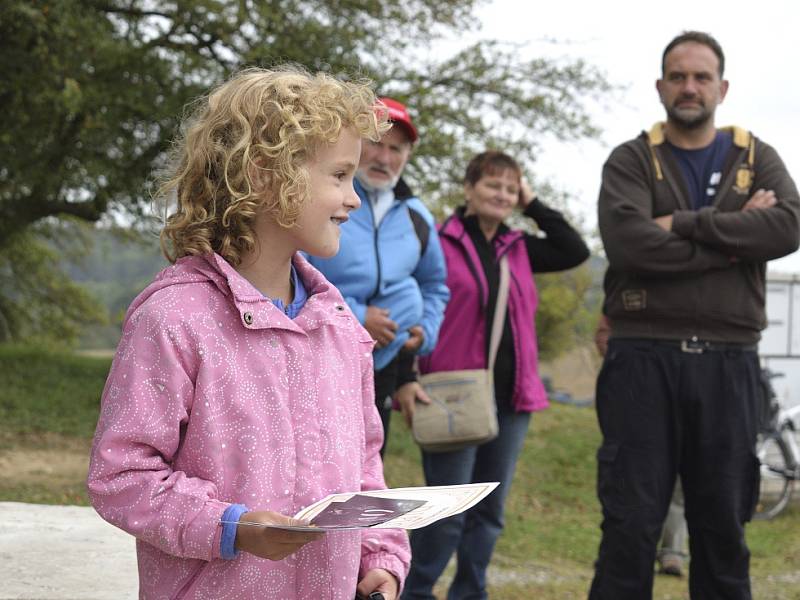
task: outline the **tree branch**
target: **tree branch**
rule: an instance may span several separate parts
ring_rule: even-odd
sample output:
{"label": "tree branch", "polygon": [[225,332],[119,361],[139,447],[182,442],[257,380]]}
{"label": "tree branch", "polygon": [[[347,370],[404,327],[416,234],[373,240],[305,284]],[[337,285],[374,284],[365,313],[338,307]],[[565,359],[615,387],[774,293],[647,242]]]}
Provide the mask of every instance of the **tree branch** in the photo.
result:
{"label": "tree branch", "polygon": [[94,222],[100,219],[104,213],[107,207],[108,201],[104,193],[98,193],[95,197],[90,200],[79,202],[58,201],[49,203],[50,214],[71,215],[87,221]]}
{"label": "tree branch", "polygon": [[121,14],[133,17],[140,17],[157,16],[169,19],[175,15],[161,11],[153,10],[147,10],[135,9],[131,7],[124,7],[116,6],[102,2],[92,2],[92,4],[96,10],[103,12],[115,14]]}

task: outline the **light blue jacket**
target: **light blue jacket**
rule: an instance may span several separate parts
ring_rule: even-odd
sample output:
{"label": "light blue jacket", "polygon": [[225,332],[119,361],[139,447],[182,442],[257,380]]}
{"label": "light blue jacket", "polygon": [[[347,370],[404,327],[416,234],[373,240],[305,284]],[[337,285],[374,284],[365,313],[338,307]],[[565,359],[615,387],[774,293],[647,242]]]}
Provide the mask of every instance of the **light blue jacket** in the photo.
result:
{"label": "light blue jacket", "polygon": [[310,262],[324,274],[340,291],[356,317],[363,325],[368,304],[390,310],[389,317],[398,324],[397,336],[388,346],[374,350],[374,368],[379,370],[386,366],[397,354],[408,337],[408,328],[420,324],[424,332],[424,341],[417,354],[428,354],[435,347],[449,293],[446,283],[446,266],[432,215],[418,198],[414,197],[402,179],[395,188],[396,199],[376,228],[371,203],[364,189],[357,180],[354,186],[362,201],[360,208],[350,213],[348,221],[341,226],[340,248],[337,255],[328,259],[309,257]]}

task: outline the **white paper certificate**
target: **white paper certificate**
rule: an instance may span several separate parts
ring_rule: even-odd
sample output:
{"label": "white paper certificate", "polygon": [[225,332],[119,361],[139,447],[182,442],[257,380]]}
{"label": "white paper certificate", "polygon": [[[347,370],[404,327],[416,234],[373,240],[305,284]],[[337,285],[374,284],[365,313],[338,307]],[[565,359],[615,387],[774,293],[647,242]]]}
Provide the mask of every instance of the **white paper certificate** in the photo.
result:
{"label": "white paper certificate", "polygon": [[[496,488],[499,482],[490,482],[447,486],[395,488],[391,489],[333,494],[303,509],[294,516],[298,519],[311,521],[333,503],[337,502],[344,503],[356,496],[398,500],[422,501],[422,504],[400,515],[380,523],[367,525],[360,525],[354,522],[345,526],[336,527],[335,529],[370,528],[390,528],[413,529],[421,528],[441,519],[461,513],[478,503]],[[317,531],[326,527],[313,527]],[[304,526],[296,529],[306,529]]]}

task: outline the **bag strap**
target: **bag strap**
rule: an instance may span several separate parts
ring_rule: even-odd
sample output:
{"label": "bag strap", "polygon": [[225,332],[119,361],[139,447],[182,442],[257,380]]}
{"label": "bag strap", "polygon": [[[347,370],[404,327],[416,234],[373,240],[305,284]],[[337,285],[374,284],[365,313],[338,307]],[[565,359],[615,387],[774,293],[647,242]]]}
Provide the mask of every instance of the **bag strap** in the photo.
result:
{"label": "bag strap", "polygon": [[504,326],[508,300],[510,277],[507,255],[504,254],[499,260],[500,274],[497,299],[492,326],[491,333],[487,369],[492,372]]}

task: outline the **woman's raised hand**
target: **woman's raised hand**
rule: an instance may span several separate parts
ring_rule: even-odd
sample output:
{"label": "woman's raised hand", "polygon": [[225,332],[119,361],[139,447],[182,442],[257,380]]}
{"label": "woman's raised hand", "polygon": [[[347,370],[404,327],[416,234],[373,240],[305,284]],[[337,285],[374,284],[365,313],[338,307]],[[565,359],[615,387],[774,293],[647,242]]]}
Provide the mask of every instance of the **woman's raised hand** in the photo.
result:
{"label": "woman's raised hand", "polygon": [[526,177],[522,176],[520,180],[519,208],[523,210],[526,208],[535,197],[535,194],[532,189]]}

